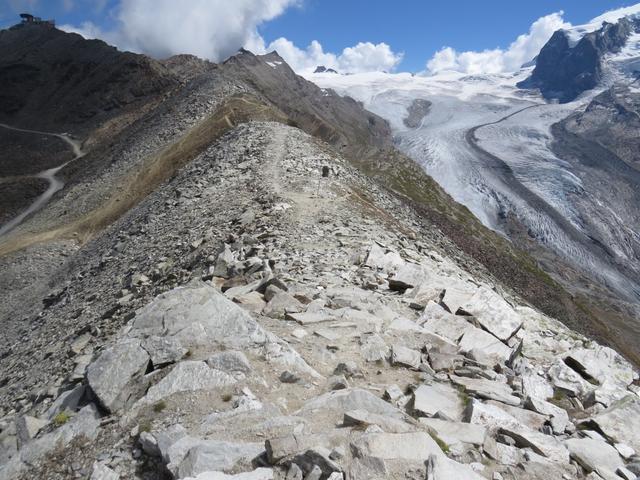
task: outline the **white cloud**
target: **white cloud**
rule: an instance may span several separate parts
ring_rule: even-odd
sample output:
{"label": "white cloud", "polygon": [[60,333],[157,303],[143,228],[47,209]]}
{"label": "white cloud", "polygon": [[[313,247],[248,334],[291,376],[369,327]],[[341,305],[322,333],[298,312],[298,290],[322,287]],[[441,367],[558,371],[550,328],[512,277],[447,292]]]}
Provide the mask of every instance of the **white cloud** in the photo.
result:
{"label": "white cloud", "polygon": [[322,65],[328,68],[332,68],[342,73],[356,73],[374,71],[393,71],[402,60],[403,54],[393,52],[389,45],[385,43],[374,44],[370,42],[361,42],[354,46],[346,48],[339,54],[324,51],[322,46],[319,42],[314,40],[306,49],[301,49],[286,38],[279,38],[264,47],[263,51],[269,51],[276,50],[282,57],[295,71],[303,73],[312,72],[317,66]]}
{"label": "white cloud", "polygon": [[562,17],[564,12],[560,11],[540,18],[532,24],[528,33],[520,35],[507,49],[496,48],[491,50],[458,52],[450,47],[445,47],[436,53],[427,63],[427,72],[432,73],[447,70],[452,70],[472,74],[511,72],[519,69],[521,65],[533,59],[555,31],[562,28],[570,28],[571,24],[564,21]]}
{"label": "white cloud", "polygon": [[216,61],[226,58],[245,45],[256,47],[261,45],[261,39],[257,30],[259,25],[280,15],[288,8],[298,3],[298,0],[189,0],[188,4],[174,0],[121,0],[115,10],[115,29],[105,31],[89,21],[79,26],[63,25],[62,29],[78,33],[88,38],[100,38],[123,49],[146,53],[159,58],[181,53],[188,53]]}
{"label": "white cloud", "polygon": [[393,70],[402,59],[402,54],[394,53],[387,44],[365,42],[346,48],[339,54],[324,52],[319,42],[314,41],[305,49],[301,49],[285,38],[280,38],[267,45],[257,30],[257,26],[282,14],[287,8],[299,4],[300,0],[190,0],[188,6],[174,0],[121,0],[114,12],[116,28],[106,31],[91,22],[85,22],[78,26],[64,25],[60,27],[64,30],[80,34],[87,38],[99,38],[122,49],[149,54],[160,59],[180,53],[188,53],[215,61],[220,61],[233,54],[241,47],[257,53],[264,53],[275,50],[298,72],[312,71],[318,65],[352,73],[377,70]]}

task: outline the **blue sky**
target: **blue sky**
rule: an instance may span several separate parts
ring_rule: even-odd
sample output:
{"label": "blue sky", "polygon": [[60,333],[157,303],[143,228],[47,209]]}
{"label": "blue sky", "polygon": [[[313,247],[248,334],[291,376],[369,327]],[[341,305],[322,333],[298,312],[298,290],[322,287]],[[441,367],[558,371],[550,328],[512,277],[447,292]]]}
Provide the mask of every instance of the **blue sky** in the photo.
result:
{"label": "blue sky", "polygon": [[519,35],[526,32],[535,20],[545,15],[563,10],[565,20],[575,24],[583,23],[607,10],[634,4],[617,0],[567,0],[563,1],[543,0],[470,0],[420,1],[400,0],[391,2],[380,0],[307,0],[301,8],[291,10],[281,17],[273,20],[260,29],[266,39],[284,36],[299,45],[306,45],[316,39],[329,51],[337,51],[361,41],[385,42],[395,50],[405,52],[401,66],[403,70],[414,71],[423,68],[426,61],[441,47],[450,46],[457,50],[481,50],[507,46]]}
{"label": "blue sky", "polygon": [[[401,0],[394,1],[370,0],[241,0],[255,9],[271,9],[270,5],[283,4],[275,11],[258,15],[251,24],[239,27],[259,32],[259,42],[264,42],[264,48],[270,47],[272,42],[282,37],[290,41],[292,61],[299,48],[305,56],[307,47],[315,39],[321,44],[323,53],[334,52],[338,57],[343,49],[366,41],[375,45],[385,42],[396,57],[394,61],[382,60],[382,64],[403,71],[421,71],[438,50],[446,46],[458,51],[506,48],[520,35],[526,33],[534,21],[554,12],[564,11],[562,20],[575,24],[583,23],[607,10],[634,4],[618,0],[533,0],[516,2],[503,0],[453,0],[447,1]],[[232,41],[255,45],[255,34],[250,31],[228,32],[231,43],[225,38],[200,36],[189,39],[178,39],[174,44],[158,44],[149,39],[133,39],[130,31],[125,34],[117,12],[118,3],[145,3],[150,0],[0,0],[0,26],[5,27],[14,23],[17,11],[28,10],[43,17],[55,18],[58,24],[79,27],[85,22],[92,22],[83,30],[120,46],[160,56],[175,53],[178,48],[189,49],[193,44],[194,53],[210,57],[225,56],[236,49]],[[235,15],[226,9],[233,1],[210,0],[211,9],[226,10],[218,16]],[[189,4],[203,6],[207,0],[176,0],[172,2],[187,10]],[[224,47],[208,51],[200,50],[200,43],[209,42],[225,43]],[[184,28],[182,24],[175,32],[161,32],[165,36],[180,36]],[[338,60],[338,64],[358,68],[351,63]],[[280,42],[273,45],[285,50],[287,45]],[[404,54],[401,61],[397,62],[400,52]],[[148,35],[155,38],[155,31]]]}

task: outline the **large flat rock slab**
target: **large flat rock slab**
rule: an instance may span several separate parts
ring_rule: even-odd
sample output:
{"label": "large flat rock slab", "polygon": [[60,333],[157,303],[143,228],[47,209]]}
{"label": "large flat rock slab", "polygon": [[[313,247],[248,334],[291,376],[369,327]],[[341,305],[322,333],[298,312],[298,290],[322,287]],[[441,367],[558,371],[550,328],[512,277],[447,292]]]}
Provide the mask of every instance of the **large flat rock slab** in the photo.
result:
{"label": "large flat rock slab", "polygon": [[480,446],[484,443],[487,432],[487,428],[481,425],[459,422],[451,422],[434,418],[426,418],[422,417],[419,422],[434,430],[441,439],[449,445],[460,443],[467,443]]}
{"label": "large flat rock slab", "polygon": [[149,336],[174,337],[179,340],[182,347],[191,349],[201,346],[221,346],[239,349],[263,344],[268,341],[274,341],[273,336],[260,327],[251,315],[211,286],[198,282],[186,286],[176,288],[157,297],[137,314],[133,321],[129,336],[145,338]]}
{"label": "large flat rock slab", "polygon": [[460,340],[467,330],[475,328],[472,324],[467,321],[464,317],[451,314],[435,302],[429,302],[426,306],[418,322],[425,329],[435,334],[443,336],[456,343]]}
{"label": "large flat rock slab", "polygon": [[204,362],[198,361],[184,361],[179,363],[157,384],[151,387],[141,402],[147,404],[152,404],[169,397],[177,393],[186,392],[196,392],[202,390],[213,390],[222,388],[236,383],[235,377],[223,371],[211,368]]}
{"label": "large flat rock slab", "polygon": [[485,477],[478,474],[468,466],[459,463],[446,457],[437,455],[429,456],[427,467],[427,480],[486,480]]}
{"label": "large flat rock slab", "polygon": [[129,338],[144,339],[160,337],[177,344],[182,348],[193,351],[201,350],[212,353],[222,350],[237,350],[254,349],[257,353],[266,357],[268,361],[318,378],[323,378],[309,366],[295,350],[272,333],[262,328],[254,318],[246,311],[210,285],[200,282],[195,282],[183,287],[179,287],[160,295],[137,313],[127,334]]}
{"label": "large flat rock slab", "polygon": [[503,341],[507,341],[521,328],[523,321],[519,314],[515,311],[511,305],[499,295],[490,289],[484,287],[478,289],[472,297],[460,307],[465,312],[473,316],[482,327],[499,339]]}
{"label": "large flat rock slab", "polygon": [[515,406],[520,405],[520,398],[514,396],[511,388],[508,384],[484,379],[479,379],[450,375],[450,378],[453,383],[464,388],[467,393],[472,394],[485,399],[494,400]]}
{"label": "large flat rock slab", "polygon": [[553,436],[544,434],[533,430],[525,426],[501,426],[500,431],[512,438],[516,441],[516,445],[521,448],[531,448],[534,452],[547,458],[551,461],[556,463],[565,464],[569,462],[569,452],[563,444]]}
{"label": "large flat rock slab", "polygon": [[564,442],[572,458],[574,459],[589,472],[598,471],[603,468],[611,472],[615,472],[620,467],[624,466],[624,462],[615,448],[606,442],[589,438],[571,438]]}
{"label": "large flat rock slab", "polygon": [[362,389],[354,388],[328,392],[306,402],[297,414],[302,416],[313,412],[332,411],[342,416],[346,412],[354,410],[363,410],[370,413],[384,415],[399,419],[403,419],[404,415],[401,411],[389,403],[379,398],[370,392]]}
{"label": "large flat rock slab", "polygon": [[606,383],[617,384],[624,388],[637,379],[637,375],[632,366],[620,355],[611,348],[598,345],[591,348],[582,348],[574,350],[564,357],[566,363],[584,377],[593,379],[601,385]]}
{"label": "large flat rock slab", "polygon": [[357,457],[370,457],[379,458],[385,460],[407,460],[421,462],[425,462],[431,455],[440,456],[445,455],[435,441],[426,432],[396,433],[376,433],[363,435],[352,443],[352,447],[357,453]]}
{"label": "large flat rock slab", "polygon": [[464,407],[460,392],[449,384],[435,382],[430,385],[421,385],[414,391],[413,408],[419,415],[428,416],[433,416],[439,411],[445,414],[450,418],[454,420],[461,420],[462,418]]}
{"label": "large flat rock slab", "polygon": [[259,468],[250,472],[234,474],[228,474],[221,472],[208,472],[202,473],[194,477],[185,478],[184,480],[274,480],[274,475],[273,470],[269,468]]}
{"label": "large flat rock slab", "polygon": [[512,356],[512,349],[510,348],[499,339],[487,332],[471,325],[469,328],[466,328],[459,343],[460,350],[465,353],[471,352],[472,350],[481,351],[484,355],[497,358],[500,362],[507,362]]}
{"label": "large flat rock slab", "polygon": [[614,403],[607,409],[591,419],[608,438],[617,443],[624,443],[632,447],[636,452],[640,452],[640,398],[633,394],[631,394]]}

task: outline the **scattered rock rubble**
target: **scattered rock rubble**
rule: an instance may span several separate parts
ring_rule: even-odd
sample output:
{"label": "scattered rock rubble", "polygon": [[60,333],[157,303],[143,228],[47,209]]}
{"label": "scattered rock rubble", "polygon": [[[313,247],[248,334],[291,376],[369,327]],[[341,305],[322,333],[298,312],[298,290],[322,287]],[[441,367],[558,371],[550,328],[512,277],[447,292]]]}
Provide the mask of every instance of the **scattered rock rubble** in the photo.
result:
{"label": "scattered rock rubble", "polygon": [[[220,243],[189,237],[181,241],[198,266],[182,279],[168,258],[131,276],[121,298],[135,305],[108,342],[99,343],[90,329],[70,342],[74,367],[55,395],[9,411],[0,421],[0,478],[62,478],[66,475],[93,479],[144,478],[268,480],[409,479],[628,479],[640,474],[640,402],[637,372],[616,352],[575,334],[556,321],[519,302],[488,277],[469,273],[422,230],[413,214],[295,128],[263,123],[242,126],[214,147],[228,153],[256,139],[254,152],[229,167],[228,187],[232,192],[238,177],[259,184],[255,201],[246,201],[244,209],[216,219],[225,235]],[[175,182],[199,182],[195,203],[208,202],[222,184],[193,178],[193,169],[205,169],[211,151],[187,168]],[[148,292],[168,274],[174,279],[153,297]],[[166,220],[184,215],[178,205]],[[321,175],[323,165],[332,166],[328,178]],[[134,241],[123,237],[122,252]],[[163,198],[160,191],[148,206]]]}

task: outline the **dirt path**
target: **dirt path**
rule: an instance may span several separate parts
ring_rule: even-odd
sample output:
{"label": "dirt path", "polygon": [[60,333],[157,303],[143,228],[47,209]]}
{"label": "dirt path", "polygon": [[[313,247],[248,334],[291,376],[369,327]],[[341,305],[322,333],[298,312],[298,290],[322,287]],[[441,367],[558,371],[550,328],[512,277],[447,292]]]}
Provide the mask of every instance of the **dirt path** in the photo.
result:
{"label": "dirt path", "polygon": [[0,237],[7,234],[23,222],[25,218],[41,209],[45,206],[55,193],[62,189],[65,184],[55,175],[64,167],[71,162],[80,158],[85,154],[81,147],[81,143],[72,139],[67,135],[19,128],[0,123],[0,127],[10,130],[19,132],[50,136],[60,138],[70,146],[74,154],[72,159],[56,167],[42,171],[36,174],[23,176],[20,178],[40,178],[46,180],[49,184],[47,190],[39,196],[24,210],[17,216],[0,227]]}

